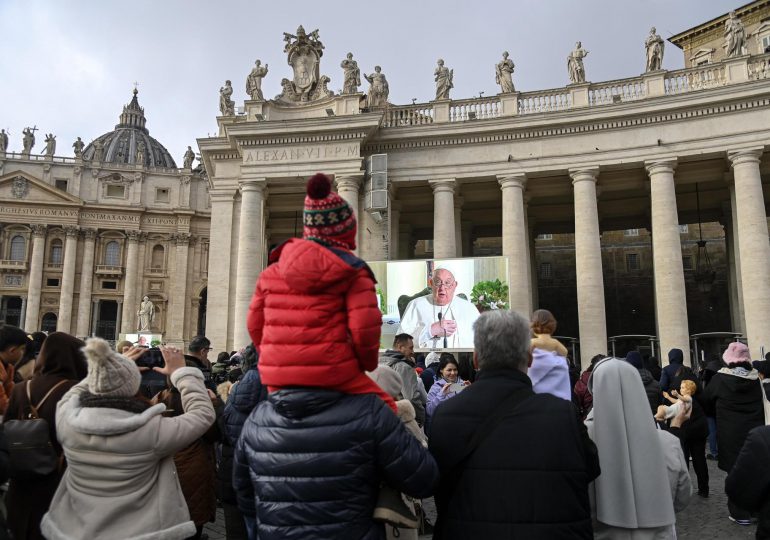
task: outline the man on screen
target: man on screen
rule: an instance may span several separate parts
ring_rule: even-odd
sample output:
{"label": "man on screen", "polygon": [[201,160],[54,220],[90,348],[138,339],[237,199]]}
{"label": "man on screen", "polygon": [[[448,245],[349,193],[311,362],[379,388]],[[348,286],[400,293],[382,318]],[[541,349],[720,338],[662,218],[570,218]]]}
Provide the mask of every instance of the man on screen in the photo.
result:
{"label": "man on screen", "polygon": [[480,315],[476,307],[469,301],[455,295],[457,283],[452,273],[445,268],[438,268],[433,271],[429,284],[432,290],[431,294],[414,299],[408,304],[403,316],[397,334],[407,333],[413,336],[419,348],[473,348],[473,324]]}

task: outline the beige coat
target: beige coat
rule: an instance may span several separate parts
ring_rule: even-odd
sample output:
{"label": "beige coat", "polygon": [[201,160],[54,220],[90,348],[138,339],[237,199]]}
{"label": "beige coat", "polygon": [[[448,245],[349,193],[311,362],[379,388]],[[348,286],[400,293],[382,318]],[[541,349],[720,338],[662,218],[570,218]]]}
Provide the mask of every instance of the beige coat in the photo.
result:
{"label": "beige coat", "polygon": [[185,414],[174,417],[163,417],[166,406],[158,404],[138,414],[117,409],[85,407],[80,406],[80,395],[88,389],[85,380],[72,388],[59,402],[56,415],[57,433],[67,459],[68,467],[41,526],[43,534],[50,540],[100,539],[165,540],[184,539],[196,533],[182,494],[172,456],[201,437],[215,421],[215,413],[204,386],[201,371],[186,366],[175,371],[171,377],[172,384],[179,389]]}

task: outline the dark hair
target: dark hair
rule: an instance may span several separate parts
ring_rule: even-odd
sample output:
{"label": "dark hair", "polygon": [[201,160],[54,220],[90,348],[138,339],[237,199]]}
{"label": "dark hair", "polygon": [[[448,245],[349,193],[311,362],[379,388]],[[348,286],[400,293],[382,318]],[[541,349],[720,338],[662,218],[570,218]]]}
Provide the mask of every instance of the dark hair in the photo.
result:
{"label": "dark hair", "polygon": [[198,352],[206,348],[209,348],[211,344],[210,340],[204,336],[195,336],[190,342],[187,349],[191,352]]}
{"label": "dark hair", "polygon": [[230,354],[228,352],[224,351],[218,354],[217,358],[216,363],[226,363],[228,362],[230,358]]}
{"label": "dark hair", "polygon": [[241,354],[241,366],[243,373],[251,369],[256,367],[258,363],[259,356],[252,342],[245,348]]}
{"label": "dark hair", "polygon": [[439,365],[437,375],[442,375],[443,370],[450,364],[454,364],[459,373],[459,363],[451,353],[442,353],[439,361]]}
{"label": "dark hair", "polygon": [[596,364],[607,356],[603,354],[598,354],[591,358],[591,360],[589,366],[587,367],[587,371],[592,371]]}
{"label": "dark hair", "polygon": [[550,311],[543,309],[538,309],[532,314],[531,321],[531,327],[534,333],[539,334],[553,334],[557,326],[557,321]]}
{"label": "dark hair", "polygon": [[408,340],[413,340],[412,336],[406,333],[397,334],[394,338],[393,345],[394,348],[404,345],[404,346],[408,345]]}
{"label": "dark hair", "polygon": [[15,326],[7,325],[2,325],[0,328],[0,352],[4,351],[15,346],[26,345],[30,343],[30,339],[25,331]]}

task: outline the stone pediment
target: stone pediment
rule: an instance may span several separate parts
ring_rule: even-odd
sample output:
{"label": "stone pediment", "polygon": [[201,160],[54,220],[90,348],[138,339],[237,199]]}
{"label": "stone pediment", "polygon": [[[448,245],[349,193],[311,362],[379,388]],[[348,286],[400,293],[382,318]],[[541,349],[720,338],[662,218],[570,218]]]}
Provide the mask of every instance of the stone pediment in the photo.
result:
{"label": "stone pediment", "polygon": [[81,199],[56,188],[24,172],[17,171],[3,175],[0,179],[0,200],[19,203],[80,205],[84,203]]}

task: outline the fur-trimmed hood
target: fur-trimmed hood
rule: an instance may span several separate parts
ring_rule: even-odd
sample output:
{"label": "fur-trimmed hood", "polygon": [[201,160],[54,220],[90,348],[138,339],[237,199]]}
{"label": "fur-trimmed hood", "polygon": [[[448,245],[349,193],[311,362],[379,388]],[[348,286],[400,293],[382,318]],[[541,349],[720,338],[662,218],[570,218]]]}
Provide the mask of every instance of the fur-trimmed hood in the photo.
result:
{"label": "fur-trimmed hood", "polygon": [[416,413],[414,407],[410,401],[405,399],[396,401],[398,419],[405,425],[403,426],[425,447],[427,447],[427,437],[416,421]]}
{"label": "fur-trimmed hood", "polygon": [[81,403],[80,396],[73,396],[64,414],[69,427],[76,432],[87,435],[110,436],[133,432],[144,426],[154,418],[163,414],[166,409],[165,405],[159,404],[152,406],[140,413],[136,413],[114,408],[92,407],[84,407]]}

